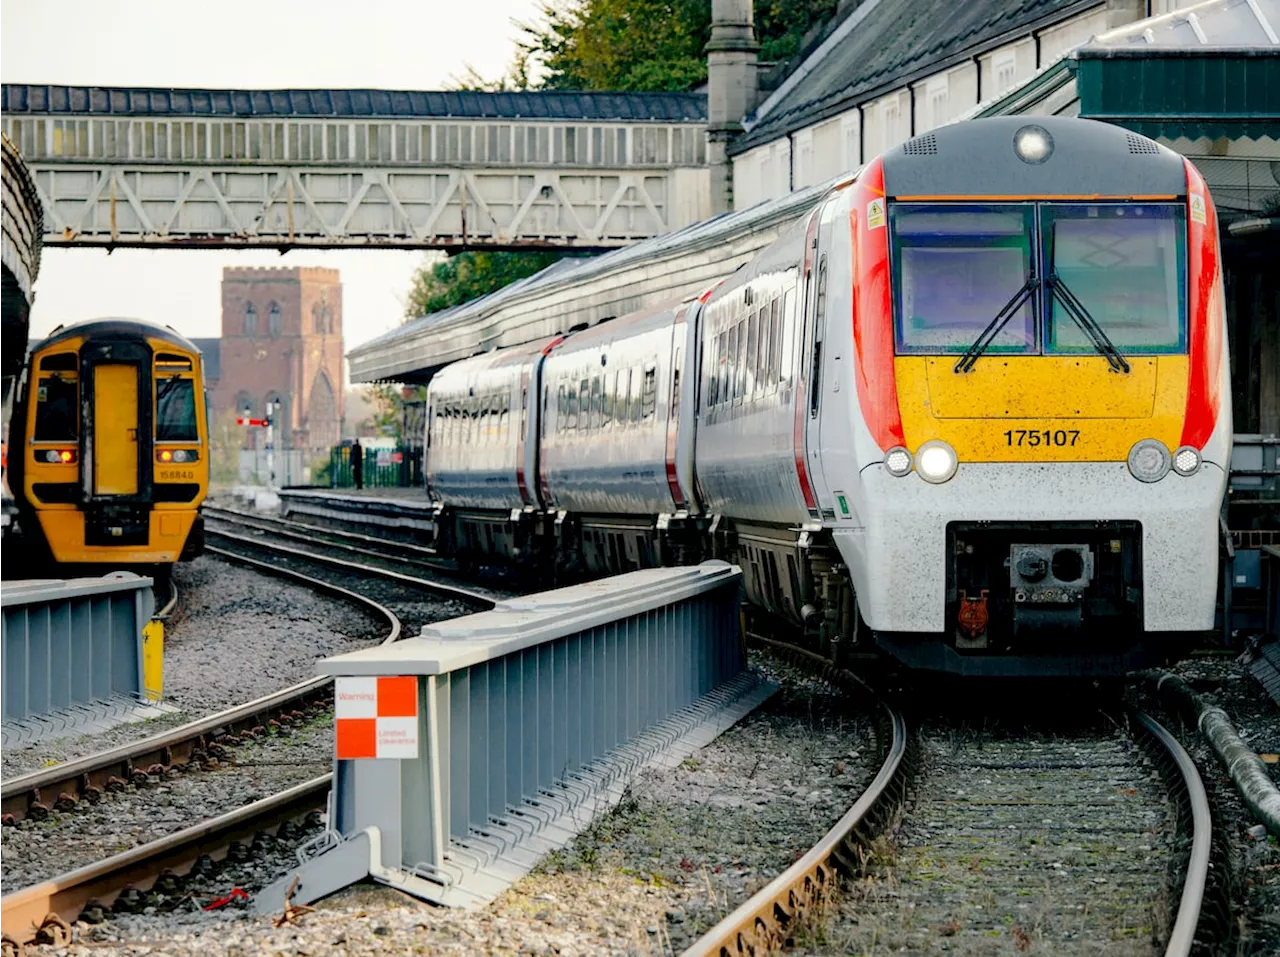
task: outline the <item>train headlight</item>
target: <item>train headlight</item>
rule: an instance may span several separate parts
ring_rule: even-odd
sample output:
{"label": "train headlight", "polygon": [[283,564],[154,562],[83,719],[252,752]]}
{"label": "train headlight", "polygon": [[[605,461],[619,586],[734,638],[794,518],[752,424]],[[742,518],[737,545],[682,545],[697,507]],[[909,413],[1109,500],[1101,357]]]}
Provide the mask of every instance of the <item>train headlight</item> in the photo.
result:
{"label": "train headlight", "polygon": [[75,450],[63,449],[50,449],[37,453],[37,460],[50,464],[72,464],[76,462],[77,458],[77,454]]}
{"label": "train headlight", "polygon": [[1194,475],[1199,469],[1202,461],[1200,451],[1190,446],[1182,446],[1174,453],[1172,467],[1179,475],[1186,476]]}
{"label": "train headlight", "polygon": [[915,456],[915,470],[926,481],[937,484],[949,480],[956,472],[958,464],[956,453],[947,443],[941,440],[932,440],[922,445]]}
{"label": "train headlight", "polygon": [[885,454],[884,465],[891,475],[898,477],[906,476],[912,469],[912,457],[909,451],[902,447],[894,447]]}
{"label": "train headlight", "polygon": [[1140,481],[1148,483],[1159,481],[1169,472],[1171,465],[1171,457],[1163,443],[1153,439],[1144,439],[1135,444],[1129,453],[1127,463],[1131,474]]}
{"label": "train headlight", "polygon": [[169,464],[173,463],[180,464],[192,463],[199,460],[198,450],[178,449],[174,450],[168,449],[156,451],[156,461],[161,464]]}
{"label": "train headlight", "polygon": [[1018,129],[1014,137],[1014,146],[1015,152],[1020,159],[1029,164],[1036,165],[1044,162],[1051,156],[1054,149],[1054,143],[1052,135],[1043,127],[1036,125],[1027,125]]}

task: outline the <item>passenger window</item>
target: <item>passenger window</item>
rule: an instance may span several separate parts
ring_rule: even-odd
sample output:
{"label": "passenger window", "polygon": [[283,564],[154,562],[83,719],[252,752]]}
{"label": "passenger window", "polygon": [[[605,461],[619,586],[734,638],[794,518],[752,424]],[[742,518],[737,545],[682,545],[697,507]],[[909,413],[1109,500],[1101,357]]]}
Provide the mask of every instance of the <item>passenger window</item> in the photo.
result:
{"label": "passenger window", "polygon": [[747,321],[744,317],[738,324],[737,349],[735,353],[735,376],[734,395],[735,399],[741,399],[745,394],[747,367],[746,369],[747,343]]}
{"label": "passenger window", "polygon": [[582,378],[579,383],[577,428],[586,429],[590,428],[591,418],[590,387],[590,379]]}
{"label": "passenger window", "polygon": [[577,418],[578,414],[576,385],[571,382],[567,387],[567,392],[565,398],[565,430],[572,430],[577,428]]}
{"label": "passenger window", "polygon": [[591,381],[591,428],[598,429],[601,423],[602,410],[601,375],[595,375]]}
{"label": "passenger window", "polygon": [[654,416],[656,409],[656,365],[647,365],[644,371],[642,418],[646,419]]}
{"label": "passenger window", "polygon": [[728,388],[724,389],[724,401],[729,402],[737,398],[737,330],[739,330],[740,322],[735,322],[732,329],[728,330],[728,357],[724,364],[728,371]]}
{"label": "passenger window", "polygon": [[753,395],[757,384],[759,325],[760,310],[754,310],[748,319],[747,336],[746,359],[744,366],[744,374],[746,382],[745,393],[749,398]]}
{"label": "passenger window", "polygon": [[614,399],[616,391],[617,373],[610,377],[606,372],[604,379],[604,384],[602,398],[602,426],[607,427],[611,422],[613,417]]}
{"label": "passenger window", "polygon": [[790,379],[790,344],[793,336],[792,321],[794,306],[794,295],[793,290],[787,290],[784,296],[782,306],[779,312],[777,346],[775,350],[774,361],[778,382],[781,383]]}
{"label": "passenger window", "polygon": [[78,412],[79,396],[77,379],[54,375],[38,379],[35,426],[33,437],[35,441],[75,441],[78,436]]}
{"label": "passenger window", "polygon": [[625,372],[625,393],[620,391],[620,404],[618,412],[618,416],[619,422],[625,426],[632,418],[632,371],[629,367]]}
{"label": "passenger window", "polygon": [[175,376],[169,379],[156,381],[156,404],[155,441],[193,442],[198,440],[195,399],[194,380]]}

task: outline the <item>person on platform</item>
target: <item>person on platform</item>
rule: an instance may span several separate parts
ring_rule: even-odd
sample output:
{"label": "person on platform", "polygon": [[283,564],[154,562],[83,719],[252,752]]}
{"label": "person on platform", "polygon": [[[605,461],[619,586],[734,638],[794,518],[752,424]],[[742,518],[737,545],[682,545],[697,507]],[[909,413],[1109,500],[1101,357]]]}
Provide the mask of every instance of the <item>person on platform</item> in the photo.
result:
{"label": "person on platform", "polygon": [[353,479],[356,490],[362,489],[363,485],[363,450],[359,442],[358,437],[353,442],[350,453],[350,460]]}

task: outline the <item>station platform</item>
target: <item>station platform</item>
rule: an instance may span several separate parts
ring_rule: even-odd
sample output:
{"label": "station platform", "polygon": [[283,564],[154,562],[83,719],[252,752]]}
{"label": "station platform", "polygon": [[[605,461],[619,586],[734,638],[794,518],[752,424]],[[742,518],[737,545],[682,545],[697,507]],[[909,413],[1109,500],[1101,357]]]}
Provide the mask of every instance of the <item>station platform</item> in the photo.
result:
{"label": "station platform", "polygon": [[414,541],[427,541],[433,533],[432,506],[424,488],[395,488],[335,489],[298,487],[280,489],[278,493],[280,515],[306,521],[318,521],[340,525],[351,523],[363,526],[372,525]]}

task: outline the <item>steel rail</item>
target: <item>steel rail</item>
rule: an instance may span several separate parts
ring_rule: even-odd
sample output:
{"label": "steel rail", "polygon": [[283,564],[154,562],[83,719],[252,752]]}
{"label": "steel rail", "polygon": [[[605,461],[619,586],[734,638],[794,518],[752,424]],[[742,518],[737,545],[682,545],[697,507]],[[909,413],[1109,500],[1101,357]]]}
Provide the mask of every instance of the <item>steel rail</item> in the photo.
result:
{"label": "steel rail", "polygon": [[323,807],[333,775],[326,774],[289,789],[53,879],[23,889],[0,898],[0,920],[4,927],[4,944],[18,954],[25,944],[37,939],[42,930],[63,945],[71,941],[57,939],[92,901],[108,907],[126,888],[148,889],[165,874],[183,875],[204,855],[216,856],[231,845]]}
{"label": "steel rail", "polygon": [[[326,693],[331,679],[317,676],[247,702],[144,739],[4,781],[0,789],[0,807],[6,823],[29,817],[45,818],[51,809],[68,810],[83,798],[96,803],[106,790],[122,788],[128,781],[164,771],[173,766],[201,760],[216,746],[212,740],[215,733],[256,735],[272,720],[292,721],[302,717],[298,707]],[[268,573],[283,576],[366,607],[385,620],[388,629],[383,644],[399,640],[402,627],[399,618],[382,604],[345,588],[290,570],[214,548],[207,548],[210,553],[248,564]],[[44,802],[44,794],[54,795],[51,805]]]}
{"label": "steel rail", "polygon": [[1134,717],[1158,744],[1162,746],[1178,771],[1190,807],[1192,820],[1192,846],[1187,865],[1176,918],[1165,951],[1165,957],[1187,957],[1191,954],[1205,894],[1211,855],[1212,823],[1208,797],[1196,765],[1187,752],[1171,733],[1144,712],[1134,711]]}
{"label": "steel rail", "polygon": [[[857,859],[858,831],[873,813],[880,811],[889,799],[894,786],[905,774],[908,745],[906,724],[902,716],[882,702],[878,703],[893,732],[884,762],[867,789],[819,842],[791,866],[717,924],[684,952],[685,957],[707,957],[711,955],[760,954],[780,947],[805,913],[819,907],[837,887],[836,868]],[[838,670],[825,658],[789,645],[752,636],[768,646],[783,645],[789,653],[821,662],[827,671]],[[859,683],[850,673],[843,673]]]}
{"label": "steel rail", "polygon": [[169,595],[168,599],[163,607],[155,612],[152,617],[158,620],[166,620],[171,617],[177,606],[179,598],[179,591],[170,574],[166,583],[169,590]]}
{"label": "steel rail", "polygon": [[444,559],[437,557],[429,559],[393,553],[401,550],[399,543],[388,540],[378,540],[370,536],[359,536],[359,539],[376,542],[382,550],[345,541],[333,541],[325,537],[337,538],[344,537],[345,533],[303,525],[280,519],[249,516],[221,509],[215,509],[207,516],[214,521],[262,531],[289,540],[307,542],[356,555],[402,562],[420,570],[445,572],[439,565]]}
{"label": "steel rail", "polygon": [[[229,532],[206,528],[206,536],[215,536],[263,550],[296,557],[321,564],[365,574],[371,574],[451,597],[459,597],[491,608],[497,602],[494,597],[455,585],[420,578],[379,567],[332,557],[303,549],[292,548],[287,546]],[[318,543],[322,546],[329,543]]]}
{"label": "steel rail", "polygon": [[[413,554],[423,556],[423,560],[443,561],[437,550],[431,547],[365,534],[344,529],[328,528],[277,516],[250,514],[240,510],[206,503],[201,507],[204,512],[218,518],[229,516],[226,520],[280,527],[291,530],[303,529],[350,542],[361,542],[403,550]],[[352,517],[359,517],[354,512]]]}

